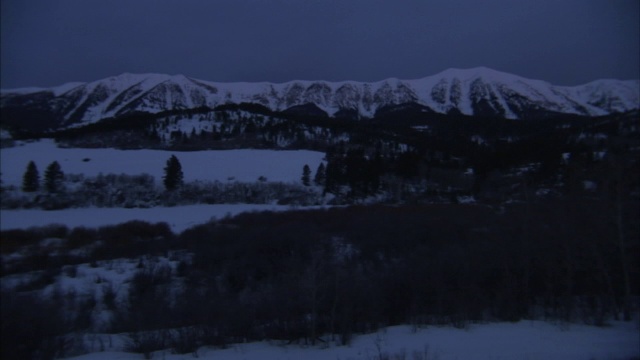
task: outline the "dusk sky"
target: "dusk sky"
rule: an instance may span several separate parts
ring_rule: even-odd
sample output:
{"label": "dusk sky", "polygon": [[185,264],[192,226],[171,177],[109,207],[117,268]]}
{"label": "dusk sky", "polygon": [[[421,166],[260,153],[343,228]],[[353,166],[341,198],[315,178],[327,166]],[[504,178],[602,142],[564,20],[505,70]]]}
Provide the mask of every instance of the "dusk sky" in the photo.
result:
{"label": "dusk sky", "polygon": [[92,81],[126,72],[180,74],[199,79],[215,81],[259,81],[282,82],[298,79],[338,81],[343,80],[376,81],[391,77],[413,79],[432,75],[449,68],[468,68],[482,66],[560,85],[576,85],[603,78],[640,79],[640,0],[444,0],[438,1],[416,0],[277,0],[1,0],[1,87],[53,86],[74,81]]}

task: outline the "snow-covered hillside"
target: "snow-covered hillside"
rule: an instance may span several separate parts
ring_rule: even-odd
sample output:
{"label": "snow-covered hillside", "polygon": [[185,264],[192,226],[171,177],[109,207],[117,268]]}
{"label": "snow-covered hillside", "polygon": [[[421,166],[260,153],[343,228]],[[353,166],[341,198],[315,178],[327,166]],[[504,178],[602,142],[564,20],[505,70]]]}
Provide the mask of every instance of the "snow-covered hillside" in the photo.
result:
{"label": "snow-covered hillside", "polygon": [[527,79],[514,75],[480,67],[471,69],[449,69],[435,75],[415,80],[401,80],[393,78],[371,83],[348,81],[337,82],[296,80],[284,83],[223,83],[199,80],[180,75],[148,74],[124,74],[88,83],[71,83],[48,89],[33,88],[2,91],[0,105],[6,109],[34,109],[47,112],[63,126],[75,123],[95,122],[105,118],[138,111],[155,113],[162,111],[245,103],[259,104],[273,111],[281,111],[311,104],[331,117],[348,113],[363,117],[373,117],[381,110],[408,103],[416,104],[428,111],[443,113],[455,112],[467,115],[487,115],[513,119],[525,118],[537,113],[559,113],[595,116],[638,109],[640,105],[640,81],[600,80],[574,87],[556,86],[543,81]]}

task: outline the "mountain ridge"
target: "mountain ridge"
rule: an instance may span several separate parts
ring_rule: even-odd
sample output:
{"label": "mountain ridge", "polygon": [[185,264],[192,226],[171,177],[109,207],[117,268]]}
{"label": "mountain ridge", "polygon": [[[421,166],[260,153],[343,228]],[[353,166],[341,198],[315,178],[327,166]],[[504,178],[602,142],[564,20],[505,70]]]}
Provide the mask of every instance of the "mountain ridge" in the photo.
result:
{"label": "mountain ridge", "polygon": [[576,86],[557,86],[545,81],[525,78],[484,67],[467,69],[448,69],[434,75],[412,80],[389,78],[374,82],[306,80],[294,80],[282,83],[260,82],[216,82],[197,79],[181,75],[126,73],[87,83],[69,83],[49,88],[3,89],[0,95],[0,107],[7,117],[23,118],[35,114],[52,119],[52,127],[65,127],[75,124],[90,123],[139,111],[154,113],[170,110],[177,110],[245,103],[258,104],[277,112],[314,106],[328,117],[339,117],[346,113],[355,118],[374,118],[380,111],[404,107],[408,104],[418,105],[423,111],[443,114],[452,113],[474,116],[491,116],[509,119],[525,119],[548,114],[572,114],[586,116],[598,116],[640,109],[640,80],[618,80],[602,79]]}

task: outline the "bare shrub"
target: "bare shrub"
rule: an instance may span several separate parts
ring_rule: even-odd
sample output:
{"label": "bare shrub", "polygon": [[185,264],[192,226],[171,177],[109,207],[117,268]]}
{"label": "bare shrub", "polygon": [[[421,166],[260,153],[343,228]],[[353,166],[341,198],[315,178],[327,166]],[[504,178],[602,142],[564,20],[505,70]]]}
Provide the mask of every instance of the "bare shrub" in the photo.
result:
{"label": "bare shrub", "polygon": [[102,286],[102,299],[103,303],[107,309],[111,310],[115,310],[117,306],[116,301],[117,296],[117,292],[116,291],[111,283],[109,283]]}
{"label": "bare shrub", "polygon": [[50,269],[38,272],[28,280],[22,282],[16,286],[15,290],[19,292],[25,292],[43,289],[45,287],[52,284],[56,282],[56,278],[60,273],[60,268],[52,268]]}
{"label": "bare shrub", "polygon": [[153,330],[155,331],[133,332],[128,334],[125,345],[125,351],[143,354],[145,359],[152,359],[154,351],[165,349],[167,344],[167,336],[166,331],[162,330]]}
{"label": "bare shrub", "polygon": [[179,328],[172,331],[171,341],[171,345],[173,349],[173,353],[178,354],[186,354],[191,353],[197,356],[197,349],[201,344],[201,340],[202,336],[201,332],[198,328],[191,326],[192,327]]}

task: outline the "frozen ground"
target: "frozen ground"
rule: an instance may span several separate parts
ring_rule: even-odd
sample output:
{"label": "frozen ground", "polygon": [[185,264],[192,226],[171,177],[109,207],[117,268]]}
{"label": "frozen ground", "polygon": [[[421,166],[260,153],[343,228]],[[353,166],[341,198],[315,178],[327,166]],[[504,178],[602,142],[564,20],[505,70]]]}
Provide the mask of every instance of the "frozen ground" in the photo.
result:
{"label": "frozen ground", "polygon": [[[239,204],[216,204],[210,205],[200,204],[193,205],[170,207],[140,208],[127,209],[123,208],[82,208],[51,211],[34,209],[22,210],[0,210],[0,230],[21,229],[37,226],[43,226],[51,224],[61,224],[70,227],[95,227],[120,224],[132,220],[140,220],[153,223],[166,221],[174,232],[179,232],[196,225],[204,223],[214,218],[220,219],[228,215],[233,216],[243,212],[258,211],[283,211],[291,209],[291,206],[279,205]],[[305,207],[305,209],[312,209],[318,207]]]}
{"label": "frozen ground", "polygon": [[[153,175],[159,187],[167,160],[174,153],[182,164],[185,181],[226,181],[256,182],[261,175],[269,181],[300,183],[303,166],[307,164],[315,171],[325,155],[321,152],[307,151],[242,150],[180,152],[156,150],[135,150],[58,148],[51,138],[34,142],[22,143],[15,147],[1,149],[0,154],[0,172],[4,186],[20,186],[28,161],[35,161],[42,179],[46,168],[52,161],[58,161],[64,173],[91,176],[110,173],[135,175],[145,173]],[[98,208],[69,209],[57,211],[29,210],[0,210],[0,230],[46,225],[56,223],[72,227],[79,226],[92,227],[116,224],[132,220],[142,220],[152,222],[167,222],[177,232],[209,220],[248,211],[287,210],[289,206],[265,205],[226,204],[222,205],[197,205],[163,208],[136,209]]]}
{"label": "frozen ground", "polygon": [[[275,343],[261,342],[235,345],[223,350],[208,348],[200,348],[197,354],[199,359],[232,360],[296,360],[300,359],[319,360],[323,359],[340,360],[377,360],[381,358],[396,359],[451,360],[455,359],[498,360],[514,359],[543,360],[586,360],[637,359],[640,355],[640,335],[637,322],[627,323],[614,323],[611,327],[601,328],[582,325],[571,325],[567,328],[539,321],[522,321],[518,323],[501,323],[474,325],[465,330],[448,327],[431,327],[413,332],[410,326],[401,326],[391,327],[374,334],[362,335],[355,338],[351,346],[329,346],[305,347],[297,345],[282,346]],[[78,360],[141,359],[142,355],[119,352],[103,352],[89,354],[73,358]],[[193,354],[175,355],[168,351],[161,351],[154,354],[154,358],[163,359],[193,359]]]}
{"label": "frozen ground", "polygon": [[137,150],[58,148],[52,139],[44,139],[39,141],[21,144],[11,148],[3,148],[0,152],[0,168],[3,184],[19,186],[29,161],[35,161],[42,179],[46,168],[52,161],[58,161],[64,173],[91,176],[110,173],[135,175],[146,173],[154,176],[156,182],[160,183],[167,160],[172,154],[176,155],[182,166],[185,181],[206,180],[253,182],[263,175],[268,181],[291,182],[300,182],[303,167],[306,163],[314,171],[322,161],[325,153],[305,150],[291,151],[261,150],[244,149],[240,150],[215,150],[184,152],[157,150]]}

